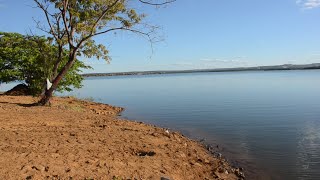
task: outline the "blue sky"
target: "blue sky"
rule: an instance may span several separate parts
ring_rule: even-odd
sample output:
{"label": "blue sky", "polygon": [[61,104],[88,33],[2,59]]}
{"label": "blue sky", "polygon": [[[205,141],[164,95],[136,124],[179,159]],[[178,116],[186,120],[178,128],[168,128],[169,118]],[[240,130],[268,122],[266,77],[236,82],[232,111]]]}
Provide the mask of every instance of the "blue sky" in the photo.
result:
{"label": "blue sky", "polygon": [[[139,9],[148,14],[146,21],[163,28],[159,33],[165,40],[153,45],[153,51],[149,42],[139,36],[122,32],[115,35],[97,37],[97,41],[106,45],[110,51],[111,63],[107,64],[103,60],[89,59],[84,59],[84,61],[94,67],[96,72],[136,71],[147,70],[186,69],[196,69],[264,65],[292,63],[297,64],[320,62],[320,0],[233,0],[229,1],[223,0],[179,0],[164,8],[146,8],[139,5]],[[36,30],[33,18],[43,20],[41,11],[35,8],[32,0],[0,0],[0,31],[6,31],[24,33],[28,33],[30,28],[37,33],[42,33]]]}

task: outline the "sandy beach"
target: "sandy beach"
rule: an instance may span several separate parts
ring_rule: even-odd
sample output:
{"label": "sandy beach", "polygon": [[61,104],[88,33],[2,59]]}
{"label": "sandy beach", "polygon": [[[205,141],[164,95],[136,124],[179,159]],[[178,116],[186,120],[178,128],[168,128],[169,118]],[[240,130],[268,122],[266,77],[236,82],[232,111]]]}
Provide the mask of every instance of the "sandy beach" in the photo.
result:
{"label": "sandy beach", "polygon": [[53,98],[51,107],[30,106],[38,99],[27,96],[8,96],[0,95],[0,179],[7,179],[162,179],[178,180],[193,179],[242,179],[240,170],[231,167],[223,158],[215,157],[201,144],[185,137],[179,133],[139,122],[122,119],[118,115],[123,108],[71,98]]}

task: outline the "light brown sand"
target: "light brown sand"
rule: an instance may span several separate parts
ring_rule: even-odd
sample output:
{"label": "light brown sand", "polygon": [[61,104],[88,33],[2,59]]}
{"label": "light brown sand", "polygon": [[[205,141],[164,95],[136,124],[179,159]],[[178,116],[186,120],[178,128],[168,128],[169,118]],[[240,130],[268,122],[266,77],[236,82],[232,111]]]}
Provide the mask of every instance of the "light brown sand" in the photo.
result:
{"label": "light brown sand", "polygon": [[123,109],[102,104],[76,100],[72,98],[54,98],[51,107],[45,107],[29,106],[29,104],[36,102],[35,98],[24,96],[0,96],[0,179],[118,179],[159,179],[163,177],[176,180],[195,179],[238,179],[229,166],[224,160],[213,157],[202,145],[183,136],[178,133],[172,132],[167,133],[164,129],[136,122],[118,119],[116,115]]}

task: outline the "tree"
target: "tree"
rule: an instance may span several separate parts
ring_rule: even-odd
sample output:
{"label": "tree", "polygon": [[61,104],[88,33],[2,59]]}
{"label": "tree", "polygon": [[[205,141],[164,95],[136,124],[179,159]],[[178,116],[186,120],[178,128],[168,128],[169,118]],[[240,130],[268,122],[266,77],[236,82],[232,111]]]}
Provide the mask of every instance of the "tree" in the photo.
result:
{"label": "tree", "polygon": [[[27,36],[16,33],[12,33],[0,32],[0,83],[6,83],[14,81],[24,81],[28,89],[29,94],[34,95],[39,95],[45,90],[45,80],[52,77],[53,63],[56,58],[58,50],[57,47],[52,44],[52,40],[38,36]],[[85,66],[83,62],[76,60],[74,65],[62,80],[57,89],[59,91],[71,91],[71,87],[80,88],[81,86],[82,76],[78,73],[84,68],[89,68],[89,66]],[[63,49],[62,57],[62,62],[67,62],[66,50]],[[61,70],[62,66],[59,66],[57,70]]]}
{"label": "tree", "polygon": [[[107,49],[104,45],[96,43],[93,38],[99,35],[106,34],[115,31],[127,31],[139,34],[145,36],[151,41],[153,40],[151,36],[155,27],[140,23],[145,16],[146,15],[137,13],[135,9],[130,7],[131,3],[142,3],[148,5],[153,5],[157,6],[167,4],[176,0],[174,0],[159,2],[155,2],[151,0],[137,0],[135,1],[125,0],[51,0],[33,0],[43,12],[47,21],[48,27],[47,29],[39,26],[39,28],[51,35],[53,39],[54,39],[58,49],[58,56],[55,61],[54,64],[52,80],[52,87],[48,90],[46,90],[44,96],[39,102],[39,104],[44,105],[48,103],[53,93],[64,76],[74,64],[77,56],[94,57],[101,58],[107,61],[110,60]],[[64,46],[68,52],[67,56],[68,60],[63,63],[62,55]],[[57,70],[59,66],[61,66],[62,70]],[[136,27],[140,24],[140,28]]]}

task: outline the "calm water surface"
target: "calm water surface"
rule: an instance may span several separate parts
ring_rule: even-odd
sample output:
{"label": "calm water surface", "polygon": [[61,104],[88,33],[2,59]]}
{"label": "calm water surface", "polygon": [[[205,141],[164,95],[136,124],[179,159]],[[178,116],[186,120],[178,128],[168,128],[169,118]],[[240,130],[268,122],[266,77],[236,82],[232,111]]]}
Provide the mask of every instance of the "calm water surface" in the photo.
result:
{"label": "calm water surface", "polygon": [[115,105],[125,107],[124,117],[167,127],[180,131],[194,138],[205,138],[208,143],[219,145],[223,155],[238,162],[247,169],[250,179],[320,179],[320,70],[309,70],[307,71],[285,71],[251,72],[196,73],[192,74],[109,77],[101,77],[87,78],[84,82],[84,87],[70,94],[84,98],[93,98],[98,101]]}

